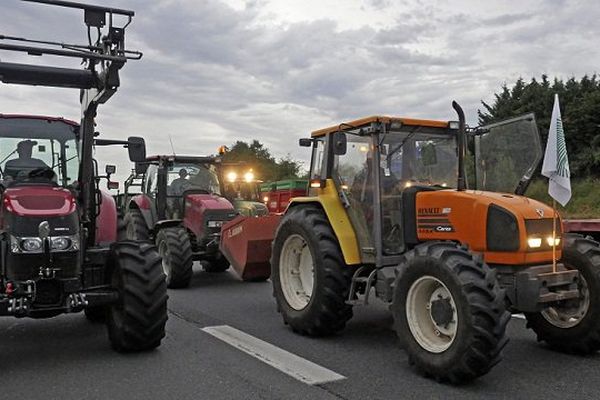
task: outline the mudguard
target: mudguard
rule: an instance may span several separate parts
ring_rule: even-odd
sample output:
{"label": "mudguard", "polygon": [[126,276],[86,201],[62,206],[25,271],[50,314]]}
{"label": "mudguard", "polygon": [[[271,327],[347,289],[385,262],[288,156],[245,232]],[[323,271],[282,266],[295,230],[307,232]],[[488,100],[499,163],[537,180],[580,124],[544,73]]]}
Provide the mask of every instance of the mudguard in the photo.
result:
{"label": "mudguard", "polygon": [[117,210],[114,198],[109,194],[103,191],[101,193],[101,199],[100,212],[96,219],[96,245],[108,245],[117,241]]}
{"label": "mudguard", "polygon": [[154,225],[154,218],[152,212],[152,203],[148,196],[143,194],[141,194],[133,197],[127,206],[127,209],[131,209],[134,208],[139,209],[145,221],[148,228],[152,229]]}

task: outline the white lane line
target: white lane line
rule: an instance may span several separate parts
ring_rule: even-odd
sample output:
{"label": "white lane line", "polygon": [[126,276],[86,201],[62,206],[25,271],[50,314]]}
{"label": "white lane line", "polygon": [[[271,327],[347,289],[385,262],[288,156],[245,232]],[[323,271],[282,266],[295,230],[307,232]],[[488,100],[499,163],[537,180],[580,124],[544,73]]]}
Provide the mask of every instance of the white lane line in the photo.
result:
{"label": "white lane line", "polygon": [[221,340],[296,379],[311,385],[321,384],[334,381],[345,379],[346,377],[266,342],[227,325],[201,328],[203,331]]}
{"label": "white lane line", "polygon": [[521,314],[514,314],[513,313],[512,318],[521,319],[525,320],[527,318],[523,315],[525,314],[519,313]]}

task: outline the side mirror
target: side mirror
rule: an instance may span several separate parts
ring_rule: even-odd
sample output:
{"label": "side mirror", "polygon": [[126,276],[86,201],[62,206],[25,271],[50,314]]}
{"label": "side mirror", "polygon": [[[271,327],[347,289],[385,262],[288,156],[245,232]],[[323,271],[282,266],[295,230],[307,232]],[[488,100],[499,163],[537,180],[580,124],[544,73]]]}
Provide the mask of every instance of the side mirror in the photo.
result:
{"label": "side mirror", "polygon": [[146,148],[144,139],[141,137],[132,137],[134,136],[128,138],[128,150],[130,161],[137,163],[140,162],[145,161],[146,157]]}
{"label": "side mirror", "polygon": [[105,172],[107,175],[111,175],[115,173],[116,173],[116,166],[114,165],[108,165],[108,163],[105,167]]}
{"label": "side mirror", "polygon": [[304,147],[311,147],[313,143],[313,140],[309,138],[303,138],[299,139],[299,146]]}
{"label": "side mirror", "polygon": [[341,132],[337,131],[339,132],[334,132],[331,137],[333,149],[333,154],[336,155],[342,155],[346,154],[347,148],[347,138],[345,133]]}

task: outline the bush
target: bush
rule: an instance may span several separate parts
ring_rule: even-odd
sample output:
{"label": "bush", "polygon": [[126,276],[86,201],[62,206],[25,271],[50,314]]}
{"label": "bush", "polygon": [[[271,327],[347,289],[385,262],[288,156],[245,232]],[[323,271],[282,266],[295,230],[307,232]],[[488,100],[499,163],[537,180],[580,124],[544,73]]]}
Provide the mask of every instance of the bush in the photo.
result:
{"label": "bush", "polygon": [[[563,218],[600,218],[600,180],[589,178],[588,179],[576,180],[571,180],[572,192],[572,196],[566,207],[563,207],[557,203],[557,209]],[[552,199],[548,194],[548,180],[545,178],[538,178],[532,182],[525,195],[549,205],[552,205]]]}

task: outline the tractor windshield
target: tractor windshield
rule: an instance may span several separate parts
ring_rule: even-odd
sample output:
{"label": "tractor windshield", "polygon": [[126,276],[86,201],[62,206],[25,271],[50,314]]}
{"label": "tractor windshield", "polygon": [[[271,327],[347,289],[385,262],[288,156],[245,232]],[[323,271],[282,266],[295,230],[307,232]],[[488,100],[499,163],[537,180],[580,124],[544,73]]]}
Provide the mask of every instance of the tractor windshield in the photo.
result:
{"label": "tractor windshield", "polygon": [[503,192],[523,194],[526,187],[540,161],[542,154],[542,150],[536,123],[532,113],[524,116],[482,127],[475,130],[475,159],[476,189]]}
{"label": "tractor windshield", "polygon": [[[393,131],[380,137],[380,171],[383,187],[394,187],[399,190],[414,184],[439,186],[444,187],[456,187],[458,172],[458,160],[456,154],[456,135],[445,133],[420,132],[419,127],[411,130],[399,132]],[[367,191],[357,187],[357,182],[372,183],[371,167],[372,151],[371,138],[367,136],[362,136],[347,134],[347,153],[341,156],[336,156],[335,170],[343,189],[350,190],[358,190],[362,193]]]}
{"label": "tractor windshield", "polygon": [[64,186],[68,186],[76,180],[79,166],[77,139],[78,126],[70,124],[61,120],[51,120],[39,118],[3,117],[0,121],[0,169],[2,184],[6,186],[28,182],[51,182]]}
{"label": "tractor windshield", "polygon": [[167,190],[168,196],[173,196],[177,197],[182,195],[185,190],[202,190],[208,193],[221,194],[217,170],[214,165],[206,163],[175,163],[168,168],[167,185]]}

